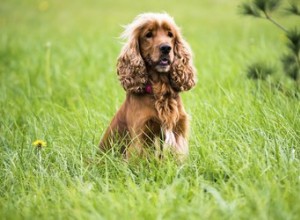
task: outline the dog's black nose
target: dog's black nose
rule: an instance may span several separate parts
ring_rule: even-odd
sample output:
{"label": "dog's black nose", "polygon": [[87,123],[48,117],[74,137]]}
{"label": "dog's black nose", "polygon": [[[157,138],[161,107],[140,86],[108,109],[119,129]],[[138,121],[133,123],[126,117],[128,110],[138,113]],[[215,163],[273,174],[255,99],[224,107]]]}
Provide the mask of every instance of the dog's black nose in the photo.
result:
{"label": "dog's black nose", "polygon": [[171,50],[171,46],[170,46],[166,44],[162,44],[160,47],[160,52],[161,50],[162,54],[166,54],[165,55],[169,54],[169,53]]}

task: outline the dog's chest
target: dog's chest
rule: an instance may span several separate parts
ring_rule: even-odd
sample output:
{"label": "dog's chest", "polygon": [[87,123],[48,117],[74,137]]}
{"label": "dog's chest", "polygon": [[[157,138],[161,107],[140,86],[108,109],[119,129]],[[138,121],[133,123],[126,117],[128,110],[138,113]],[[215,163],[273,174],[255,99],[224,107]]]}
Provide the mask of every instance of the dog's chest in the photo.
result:
{"label": "dog's chest", "polygon": [[157,111],[158,117],[161,123],[162,123],[162,127],[169,130],[174,128],[179,119],[179,115],[178,94],[175,92],[173,90],[167,83],[157,83],[153,88],[153,92],[155,100],[154,107],[155,105],[155,110]]}

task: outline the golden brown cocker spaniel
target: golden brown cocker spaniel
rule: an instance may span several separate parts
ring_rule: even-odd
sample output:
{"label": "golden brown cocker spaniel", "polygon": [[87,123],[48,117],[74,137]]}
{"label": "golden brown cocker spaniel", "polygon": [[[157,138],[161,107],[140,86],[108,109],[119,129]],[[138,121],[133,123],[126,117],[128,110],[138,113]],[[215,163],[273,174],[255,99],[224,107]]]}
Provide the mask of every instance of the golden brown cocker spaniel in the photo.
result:
{"label": "golden brown cocker spaniel", "polygon": [[[170,149],[182,158],[188,154],[188,143],[187,139],[188,131],[188,116],[185,111],[179,93],[191,89],[195,84],[195,75],[196,71],[192,61],[192,55],[190,47],[182,37],[179,29],[172,18],[167,13],[145,13],[137,16],[132,23],[127,26],[122,36],[127,41],[120,54],[117,63],[117,72],[121,83],[127,94],[125,101],[112,120],[99,145],[100,149],[104,151],[111,148],[112,144],[116,141],[123,146],[121,151],[128,157],[135,152],[142,155],[146,149],[158,143],[162,149]],[[157,142],[157,138],[162,141]]]}

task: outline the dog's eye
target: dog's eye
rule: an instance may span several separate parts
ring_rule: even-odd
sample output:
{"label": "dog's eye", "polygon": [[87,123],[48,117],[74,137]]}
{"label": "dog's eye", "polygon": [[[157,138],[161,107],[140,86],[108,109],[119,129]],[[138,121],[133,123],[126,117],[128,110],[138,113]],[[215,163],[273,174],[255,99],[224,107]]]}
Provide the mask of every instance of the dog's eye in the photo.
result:
{"label": "dog's eye", "polygon": [[153,35],[151,31],[149,32],[145,35],[147,39],[148,38],[151,38]]}
{"label": "dog's eye", "polygon": [[173,38],[173,33],[169,31],[168,34],[169,37],[172,38]]}

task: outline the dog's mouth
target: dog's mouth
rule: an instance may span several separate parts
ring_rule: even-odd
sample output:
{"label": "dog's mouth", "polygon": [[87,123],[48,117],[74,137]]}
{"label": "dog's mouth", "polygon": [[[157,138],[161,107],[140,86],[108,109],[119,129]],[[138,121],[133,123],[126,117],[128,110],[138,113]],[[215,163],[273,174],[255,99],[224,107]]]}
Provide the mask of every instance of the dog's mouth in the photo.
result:
{"label": "dog's mouth", "polygon": [[161,72],[168,72],[170,69],[172,61],[171,57],[168,55],[164,55],[166,56],[162,56],[156,61],[155,61],[149,56],[148,55],[145,59],[146,64],[150,67],[155,69],[156,71]]}
{"label": "dog's mouth", "polygon": [[166,66],[170,65],[170,63],[171,63],[169,58],[167,57],[163,57],[159,60],[158,65],[159,65],[163,67]]}
{"label": "dog's mouth", "polygon": [[159,60],[157,62],[155,68],[158,72],[164,73],[169,72],[171,64],[172,60],[171,62],[170,56],[161,56]]}

